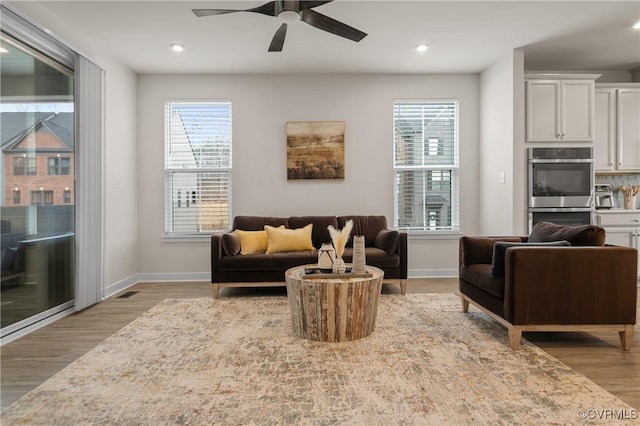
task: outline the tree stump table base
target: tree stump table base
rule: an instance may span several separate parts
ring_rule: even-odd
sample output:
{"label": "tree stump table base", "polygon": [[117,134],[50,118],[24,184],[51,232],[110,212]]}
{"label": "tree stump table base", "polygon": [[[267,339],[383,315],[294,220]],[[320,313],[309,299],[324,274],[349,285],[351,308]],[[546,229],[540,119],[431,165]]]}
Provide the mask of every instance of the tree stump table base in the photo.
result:
{"label": "tree stump table base", "polygon": [[336,342],[356,340],[369,335],[374,332],[378,306],[384,272],[377,268],[367,266],[367,271],[372,273],[372,277],[362,278],[303,278],[304,268],[312,265],[308,265],[289,269],[286,273],[286,283],[294,334],[303,338],[319,341]]}

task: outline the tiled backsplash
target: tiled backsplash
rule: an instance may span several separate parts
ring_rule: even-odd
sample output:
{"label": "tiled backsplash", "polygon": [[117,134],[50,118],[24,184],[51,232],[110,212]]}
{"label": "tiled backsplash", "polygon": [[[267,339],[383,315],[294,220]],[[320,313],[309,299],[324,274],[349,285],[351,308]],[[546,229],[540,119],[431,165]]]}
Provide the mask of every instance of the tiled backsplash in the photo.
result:
{"label": "tiled backsplash", "polygon": [[[595,184],[609,184],[613,187],[616,208],[624,208],[624,198],[622,192],[618,190],[621,185],[640,185],[640,174],[624,174],[608,175],[600,174],[595,176]],[[636,198],[636,208],[640,208],[640,193]]]}

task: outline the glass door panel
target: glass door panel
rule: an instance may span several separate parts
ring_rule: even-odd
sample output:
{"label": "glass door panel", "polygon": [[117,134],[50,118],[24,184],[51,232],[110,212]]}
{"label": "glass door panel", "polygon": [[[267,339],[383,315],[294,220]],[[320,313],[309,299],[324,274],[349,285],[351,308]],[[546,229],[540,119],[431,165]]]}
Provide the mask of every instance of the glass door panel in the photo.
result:
{"label": "glass door panel", "polygon": [[72,303],[74,292],[75,203],[74,76],[73,71],[4,33],[0,33],[0,133],[1,151],[0,172],[1,274],[0,311],[2,332],[15,328],[20,328],[42,317],[55,313],[56,308]]}

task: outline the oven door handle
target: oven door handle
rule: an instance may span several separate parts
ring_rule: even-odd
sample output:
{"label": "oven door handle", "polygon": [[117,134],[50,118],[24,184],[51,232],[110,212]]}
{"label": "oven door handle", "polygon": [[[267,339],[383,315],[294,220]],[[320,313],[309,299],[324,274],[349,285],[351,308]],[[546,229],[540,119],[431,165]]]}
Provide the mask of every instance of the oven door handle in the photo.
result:
{"label": "oven door handle", "polygon": [[574,163],[594,163],[593,159],[548,159],[532,158],[528,160],[528,162],[533,164],[546,163],[551,164]]}

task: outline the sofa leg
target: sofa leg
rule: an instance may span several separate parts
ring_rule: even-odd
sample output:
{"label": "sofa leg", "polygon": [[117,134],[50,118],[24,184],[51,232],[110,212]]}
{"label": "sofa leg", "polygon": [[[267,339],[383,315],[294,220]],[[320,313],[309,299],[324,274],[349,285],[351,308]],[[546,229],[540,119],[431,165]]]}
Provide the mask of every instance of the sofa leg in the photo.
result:
{"label": "sofa leg", "polygon": [[465,297],[465,296],[461,294],[460,296],[462,305],[462,309],[463,313],[468,313],[469,309],[469,302]]}
{"label": "sofa leg", "polygon": [[214,284],[216,283],[212,284],[213,290],[213,297],[214,299],[218,299],[219,298],[219,294],[220,288],[219,284]]}
{"label": "sofa leg", "polygon": [[619,331],[619,335],[622,349],[626,351],[630,351],[632,343],[634,332],[634,326],[630,324],[626,324],[623,331]]}
{"label": "sofa leg", "polygon": [[517,350],[520,344],[521,339],[523,330],[523,326],[509,326],[508,329],[509,341],[510,345],[513,350]]}
{"label": "sofa leg", "polygon": [[400,282],[401,293],[402,295],[406,295],[407,285],[407,280],[405,279],[401,279]]}

